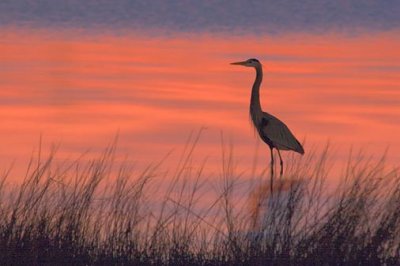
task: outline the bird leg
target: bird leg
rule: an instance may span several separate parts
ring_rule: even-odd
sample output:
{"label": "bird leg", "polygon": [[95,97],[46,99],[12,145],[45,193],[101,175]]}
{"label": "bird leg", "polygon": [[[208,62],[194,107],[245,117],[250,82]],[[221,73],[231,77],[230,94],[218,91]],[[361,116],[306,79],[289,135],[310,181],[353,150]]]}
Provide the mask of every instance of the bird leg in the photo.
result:
{"label": "bird leg", "polygon": [[271,167],[270,165],[271,169],[270,185],[271,197],[273,193],[273,184],[274,168],[274,163],[273,150],[272,148],[270,149],[271,153]]}
{"label": "bird leg", "polygon": [[277,149],[280,161],[280,177],[282,177],[283,173],[283,162],[279,149]]}

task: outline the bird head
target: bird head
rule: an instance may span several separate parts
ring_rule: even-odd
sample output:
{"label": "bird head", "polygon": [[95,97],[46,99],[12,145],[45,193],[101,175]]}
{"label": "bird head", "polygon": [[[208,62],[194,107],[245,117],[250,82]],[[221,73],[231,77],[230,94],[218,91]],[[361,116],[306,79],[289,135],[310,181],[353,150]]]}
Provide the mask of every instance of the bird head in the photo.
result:
{"label": "bird head", "polygon": [[259,62],[260,61],[254,58],[250,58],[252,59],[249,59],[245,61],[231,63],[231,65],[240,65],[248,67],[256,67],[261,66],[261,63]]}

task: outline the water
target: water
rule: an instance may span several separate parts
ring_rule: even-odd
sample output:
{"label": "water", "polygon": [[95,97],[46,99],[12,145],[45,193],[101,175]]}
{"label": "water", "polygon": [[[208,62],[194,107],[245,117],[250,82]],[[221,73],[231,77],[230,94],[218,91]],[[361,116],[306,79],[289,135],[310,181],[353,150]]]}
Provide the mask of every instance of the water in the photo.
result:
{"label": "water", "polygon": [[[288,34],[284,36],[232,36],[221,34],[191,34],[177,33],[170,36],[147,35],[132,31],[122,35],[66,29],[62,30],[10,28],[3,27],[0,32],[0,115],[2,123],[0,129],[0,165],[3,170],[14,162],[13,179],[18,180],[41,136],[45,151],[52,143],[60,145],[58,156],[59,160],[75,158],[88,149],[96,155],[118,135],[118,152],[140,166],[161,159],[171,150],[181,150],[191,132],[204,128],[196,153],[196,158],[208,157],[207,171],[212,174],[220,173],[221,166],[221,131],[225,140],[233,142],[235,155],[240,169],[248,175],[251,171],[257,139],[249,120],[248,110],[250,91],[255,72],[247,68],[228,65],[232,62],[257,57],[263,62],[265,74],[261,92],[261,99],[264,110],[273,114],[286,123],[299,140],[305,141],[305,150],[323,145],[329,140],[333,145],[338,163],[345,161],[350,147],[360,148],[380,155],[389,147],[388,163],[395,166],[400,158],[400,103],[400,38],[394,32],[367,34],[350,37],[331,33],[321,35],[303,34]],[[264,169],[269,161],[269,150],[261,144],[258,156],[259,170]],[[177,163],[173,158],[165,163],[166,168]]]}

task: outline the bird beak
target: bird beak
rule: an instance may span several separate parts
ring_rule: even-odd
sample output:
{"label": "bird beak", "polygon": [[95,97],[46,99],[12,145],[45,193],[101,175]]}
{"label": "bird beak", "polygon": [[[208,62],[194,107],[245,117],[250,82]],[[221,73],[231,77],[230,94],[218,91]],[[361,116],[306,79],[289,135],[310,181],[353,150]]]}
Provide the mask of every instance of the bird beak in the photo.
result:
{"label": "bird beak", "polygon": [[243,62],[234,62],[230,64],[232,65],[245,65],[246,63],[246,61],[241,61]]}

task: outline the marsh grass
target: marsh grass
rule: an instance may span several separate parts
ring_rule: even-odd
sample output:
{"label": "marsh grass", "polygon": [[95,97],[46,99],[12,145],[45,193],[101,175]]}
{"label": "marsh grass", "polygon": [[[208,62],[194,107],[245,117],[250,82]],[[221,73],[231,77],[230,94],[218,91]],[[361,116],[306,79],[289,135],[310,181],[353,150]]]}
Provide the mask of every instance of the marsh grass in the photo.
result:
{"label": "marsh grass", "polygon": [[[291,157],[287,163],[284,179],[276,182],[276,196],[270,198],[267,192],[258,194],[252,214],[247,199],[251,192],[261,188],[267,177],[264,171],[249,188],[249,193],[237,193],[241,185],[241,175],[235,168],[234,156],[230,146],[223,145],[221,176],[208,181],[203,173],[207,163],[203,162],[197,167],[193,166],[192,158],[199,135],[192,135],[174,171],[160,171],[160,161],[150,165],[140,172],[135,172],[127,163],[115,164],[115,143],[106,149],[99,158],[87,161],[81,158],[69,164],[54,163],[55,152],[51,152],[44,160],[40,154],[30,162],[26,176],[16,187],[7,183],[8,171],[3,175],[0,182],[0,265],[7,265],[246,265],[363,265],[396,264],[400,262],[400,177],[397,170],[386,167],[384,155],[379,161],[367,158],[361,154],[351,155],[337,187],[333,188],[326,184],[331,166],[328,147],[318,154],[311,152],[303,158]],[[284,180],[299,180],[287,186],[283,188]],[[215,188],[214,199],[209,197],[210,186]]]}

